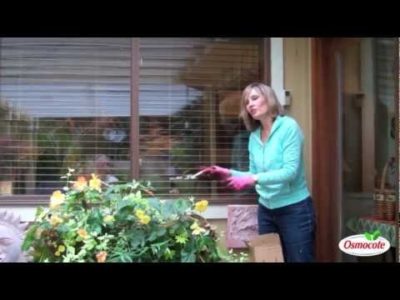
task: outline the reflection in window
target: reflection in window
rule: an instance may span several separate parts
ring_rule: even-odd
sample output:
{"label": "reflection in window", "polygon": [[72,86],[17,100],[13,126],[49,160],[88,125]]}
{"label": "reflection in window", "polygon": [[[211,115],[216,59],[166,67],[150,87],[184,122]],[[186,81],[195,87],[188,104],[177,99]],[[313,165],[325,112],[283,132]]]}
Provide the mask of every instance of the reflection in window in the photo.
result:
{"label": "reflection in window", "polygon": [[152,181],[159,194],[168,195],[216,195],[227,192],[223,186],[216,182],[175,180],[174,177],[194,173],[202,166],[213,164],[244,170],[248,168],[247,140],[248,134],[238,118],[241,91],[248,83],[262,80],[262,39],[208,38],[140,38],[140,82],[131,82],[131,39],[113,38],[1,38],[0,46],[0,194],[48,194],[64,185],[60,178],[70,168],[74,168],[80,173],[88,175],[93,172],[100,174],[104,180],[110,182],[128,180],[131,166],[130,156],[131,88],[139,88],[139,115],[140,145],[131,145],[140,149],[140,178]]}
{"label": "reflection in window", "polygon": [[140,120],[140,151],[141,165],[140,174],[142,178],[151,180],[159,193],[166,195],[188,194],[197,196],[202,195],[214,195],[228,192],[221,183],[206,181],[189,181],[180,179],[183,175],[196,173],[201,166],[216,164],[226,167],[247,170],[248,166],[247,133],[238,117],[241,91],[248,83],[262,80],[261,69],[262,39],[167,38],[146,38],[141,40],[140,94],[139,98]]}
{"label": "reflection in window", "polygon": [[395,150],[396,148],[393,122],[396,115],[395,109],[396,95],[396,85],[398,85],[397,75],[397,70],[395,70],[396,62],[395,58],[398,40],[393,38],[374,38],[375,54],[375,60],[376,72],[375,76],[376,84],[376,97],[375,124],[376,128],[375,133],[375,152],[376,168],[377,172],[376,177],[376,188],[381,187],[382,173],[386,165],[388,166],[384,185],[386,189],[395,189],[397,179],[395,160]]}
{"label": "reflection in window", "polygon": [[89,174],[96,171],[107,181],[126,180],[129,168],[130,78],[130,39],[84,38],[3,38],[0,42],[0,163],[0,180],[9,182],[10,188],[3,190],[2,194],[49,194],[56,188],[61,188],[63,184],[59,177],[67,172],[67,168],[76,168],[78,173]]}
{"label": "reflection in window", "polygon": [[349,44],[341,51],[342,67],[342,84],[343,92],[342,96],[343,146],[343,190],[349,193],[371,192],[376,188],[394,189],[396,185],[395,142],[392,126],[395,115],[396,87],[397,79],[395,75],[396,39],[390,38],[363,38],[357,43]]}

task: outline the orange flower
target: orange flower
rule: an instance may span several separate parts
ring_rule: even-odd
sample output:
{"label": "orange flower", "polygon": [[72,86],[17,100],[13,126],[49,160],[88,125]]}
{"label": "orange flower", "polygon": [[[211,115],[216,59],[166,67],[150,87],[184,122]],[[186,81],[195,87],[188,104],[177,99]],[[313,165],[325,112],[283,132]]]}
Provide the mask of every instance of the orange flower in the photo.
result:
{"label": "orange flower", "polygon": [[104,263],[106,260],[107,256],[107,252],[106,251],[102,251],[96,254],[96,256],[97,262],[102,263]]}
{"label": "orange flower", "polygon": [[87,188],[87,181],[84,176],[79,176],[77,180],[77,182],[76,180],[73,186],[73,188],[79,191],[85,190],[84,189],[86,186]]}
{"label": "orange flower", "polygon": [[89,235],[86,230],[81,228],[81,230],[80,228],[77,232],[80,237],[84,239],[90,238],[89,237]]}
{"label": "orange flower", "polygon": [[59,190],[55,191],[54,191],[50,199],[50,208],[53,209],[57,208],[60,205],[65,201],[65,195]]}
{"label": "orange flower", "polygon": [[94,189],[100,192],[101,192],[101,180],[95,175],[97,174],[92,173],[92,178],[89,182],[89,184],[90,188]]}

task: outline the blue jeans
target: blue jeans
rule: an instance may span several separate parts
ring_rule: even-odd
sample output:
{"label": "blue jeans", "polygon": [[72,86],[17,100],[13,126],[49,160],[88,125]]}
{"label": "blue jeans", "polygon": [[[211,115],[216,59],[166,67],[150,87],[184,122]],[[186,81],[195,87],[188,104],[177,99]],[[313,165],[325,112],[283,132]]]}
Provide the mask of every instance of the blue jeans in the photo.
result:
{"label": "blue jeans", "polygon": [[315,240],[315,214],[311,197],[309,197],[297,203],[276,209],[269,209],[260,204],[258,207],[258,228],[259,234],[278,233],[280,237],[282,246],[283,254],[285,262],[313,262],[315,258],[314,244]]}

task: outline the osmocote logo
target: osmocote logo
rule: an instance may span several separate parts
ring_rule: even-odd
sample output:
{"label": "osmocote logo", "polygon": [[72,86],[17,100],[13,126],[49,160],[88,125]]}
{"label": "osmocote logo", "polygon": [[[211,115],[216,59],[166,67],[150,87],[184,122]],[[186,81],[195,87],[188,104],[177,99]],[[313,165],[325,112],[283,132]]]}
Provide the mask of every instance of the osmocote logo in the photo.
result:
{"label": "osmocote logo", "polygon": [[368,232],[361,234],[349,236],[343,239],[339,243],[339,247],[341,251],[350,255],[359,256],[372,256],[379,255],[385,252],[390,249],[390,244],[388,240],[380,236],[381,234],[379,230],[370,233]]}

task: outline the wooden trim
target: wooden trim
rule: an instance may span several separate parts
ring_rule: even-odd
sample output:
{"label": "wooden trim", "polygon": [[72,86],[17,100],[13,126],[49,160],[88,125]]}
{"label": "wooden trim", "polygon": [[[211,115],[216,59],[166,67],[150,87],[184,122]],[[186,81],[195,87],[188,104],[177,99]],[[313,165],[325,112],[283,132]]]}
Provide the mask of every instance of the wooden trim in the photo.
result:
{"label": "wooden trim", "polygon": [[338,148],[339,143],[338,128],[338,109],[336,88],[337,80],[335,77],[335,59],[332,47],[333,45],[333,39],[325,38],[313,38],[312,43],[312,131],[313,136],[312,145],[312,193],[315,205],[317,218],[316,247],[316,255],[318,261],[332,262],[338,260],[339,251],[338,246],[340,231],[340,206],[341,200],[339,172],[338,168],[340,159]]}
{"label": "wooden trim", "polygon": [[375,117],[376,113],[375,109],[376,93],[376,87],[375,80],[377,74],[375,69],[374,71],[374,39],[368,38],[359,41],[360,61],[360,80],[359,91],[362,93],[353,96],[362,100],[361,115],[361,156],[362,187],[362,191],[367,192],[373,192],[375,184],[375,159],[369,159],[371,158],[375,158],[375,146],[371,147],[371,145],[375,145],[375,134],[370,134],[375,131]]}
{"label": "wooden trim", "polygon": [[270,85],[271,83],[271,61],[270,38],[264,38],[262,43],[262,62],[260,66],[262,68],[260,74],[262,74],[262,80],[264,84]]}
{"label": "wooden trim", "polygon": [[139,143],[140,139],[139,134],[139,96],[140,74],[140,63],[141,59],[140,54],[140,43],[139,38],[132,38],[131,61],[131,121],[130,128],[131,132],[130,137],[130,148],[131,170],[131,175],[132,179],[140,179],[140,162]]}

